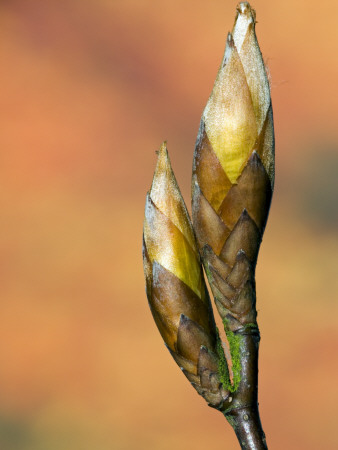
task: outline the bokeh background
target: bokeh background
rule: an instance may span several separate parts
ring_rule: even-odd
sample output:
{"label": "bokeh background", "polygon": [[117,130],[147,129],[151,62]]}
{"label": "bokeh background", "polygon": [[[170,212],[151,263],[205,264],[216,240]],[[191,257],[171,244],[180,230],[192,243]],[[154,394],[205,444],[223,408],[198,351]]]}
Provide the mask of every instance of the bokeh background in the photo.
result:
{"label": "bokeh background", "polygon": [[[238,449],[235,435],[220,413],[208,408],[182,375],[164,347],[146,304],[141,258],[141,239],[145,193],[150,185],[156,159],[155,151],[166,138],[172,163],[188,205],[193,150],[201,113],[210,93],[222,55],[227,31],[232,28],[237,1],[167,0],[1,0],[0,7],[1,90],[0,125],[1,290],[0,323],[0,450],[151,450],[224,448]],[[277,173],[275,195],[257,269],[259,322],[262,336],[260,359],[260,411],[270,448],[277,450],[338,449],[337,425],[338,379],[337,229],[338,221],[338,90],[338,3],[334,0],[323,3],[312,0],[256,0],[257,34],[270,73],[275,120]]]}

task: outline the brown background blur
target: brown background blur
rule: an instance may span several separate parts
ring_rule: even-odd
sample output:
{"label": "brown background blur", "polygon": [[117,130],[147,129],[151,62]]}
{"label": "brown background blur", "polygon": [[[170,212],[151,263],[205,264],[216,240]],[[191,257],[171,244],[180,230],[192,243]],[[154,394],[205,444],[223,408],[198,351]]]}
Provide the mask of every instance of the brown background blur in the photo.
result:
{"label": "brown background blur", "polygon": [[[210,92],[222,57],[227,31],[233,27],[236,1],[166,0],[2,0],[0,6],[1,93],[0,146],[1,268],[0,339],[0,450],[203,450],[207,448],[238,449],[235,435],[220,413],[208,408],[183,376],[165,348],[147,307],[141,260],[141,239],[145,194],[150,185],[155,163],[155,151],[166,138],[172,163],[188,205],[193,148],[201,114]],[[277,177],[274,199],[257,269],[259,323],[262,335],[260,359],[260,394],[261,416],[271,450],[337,449],[338,346],[337,262],[338,80],[338,4],[335,0],[255,1],[258,40],[270,71],[275,120]]]}

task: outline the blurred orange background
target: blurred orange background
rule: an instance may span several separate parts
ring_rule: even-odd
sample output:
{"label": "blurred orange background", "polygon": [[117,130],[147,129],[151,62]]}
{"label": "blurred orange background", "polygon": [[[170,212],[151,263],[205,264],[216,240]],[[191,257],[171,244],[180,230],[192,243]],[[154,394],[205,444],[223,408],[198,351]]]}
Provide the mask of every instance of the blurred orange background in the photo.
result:
{"label": "blurred orange background", "polygon": [[[145,296],[141,254],[141,242],[144,202],[155,165],[155,151],[166,138],[174,169],[189,207],[192,156],[201,113],[211,91],[224,49],[226,34],[233,26],[236,1],[148,0],[3,0],[0,5],[1,93],[0,145],[1,213],[0,400],[0,450],[151,450],[224,448],[238,449],[235,435],[220,413],[207,407],[186,380],[166,350],[151,317]],[[276,450],[338,449],[337,425],[338,377],[337,231],[338,219],[338,92],[338,3],[334,1],[255,1],[252,6],[257,10],[257,35],[270,72],[275,121],[277,178],[274,199],[257,267],[257,294],[261,335],[259,404],[269,447]]]}

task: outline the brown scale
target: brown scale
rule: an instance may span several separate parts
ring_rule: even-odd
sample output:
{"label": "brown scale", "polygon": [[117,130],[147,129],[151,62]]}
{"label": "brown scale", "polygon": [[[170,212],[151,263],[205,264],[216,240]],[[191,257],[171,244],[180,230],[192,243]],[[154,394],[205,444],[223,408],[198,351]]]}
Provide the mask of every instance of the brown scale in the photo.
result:
{"label": "brown scale", "polygon": [[203,194],[198,185],[197,182],[194,187],[192,202],[192,211],[194,226],[199,247],[202,248],[207,244],[211,246],[218,255],[222,249],[223,245],[230,233],[230,229],[226,226],[222,220],[217,214]]}
{"label": "brown scale", "polygon": [[[170,317],[173,323],[178,327],[181,314],[186,315],[204,328],[208,333],[212,333],[208,309],[207,305],[184,283],[178,279],[178,278],[155,261],[153,264],[153,278],[157,280],[153,284],[153,294],[150,302],[153,308],[157,310],[163,317]],[[156,305],[153,300],[154,297],[161,299],[159,305]]]}
{"label": "brown scale", "polygon": [[248,213],[257,226],[261,233],[263,233],[266,222],[270,206],[272,193],[270,180],[258,154],[254,151],[251,155],[247,163],[238,179],[236,184],[231,187],[223,201],[218,211],[218,215],[222,218],[223,222],[232,230],[237,222],[243,210],[246,209]]}

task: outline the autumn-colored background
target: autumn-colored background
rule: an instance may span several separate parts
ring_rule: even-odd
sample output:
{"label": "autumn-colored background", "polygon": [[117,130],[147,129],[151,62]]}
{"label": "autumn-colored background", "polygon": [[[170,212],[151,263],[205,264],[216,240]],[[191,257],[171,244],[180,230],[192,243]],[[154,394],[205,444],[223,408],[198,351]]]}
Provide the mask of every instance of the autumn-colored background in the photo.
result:
{"label": "autumn-colored background", "polygon": [[[183,376],[165,348],[146,304],[141,258],[141,239],[145,194],[150,185],[155,163],[155,151],[166,138],[173,166],[188,205],[193,148],[201,114],[211,90],[223,52],[227,30],[232,29],[236,1],[166,0],[3,0],[0,4],[1,93],[0,142],[1,264],[0,347],[0,450],[203,450],[207,448],[238,449],[235,435],[220,413],[207,407]],[[262,337],[260,359],[260,400],[261,416],[271,450],[338,449],[337,425],[338,375],[337,233],[338,217],[338,99],[337,90],[338,68],[338,2],[331,0],[322,3],[312,0],[255,1],[258,38],[271,75],[276,135],[276,189],[257,269],[259,322]]]}

